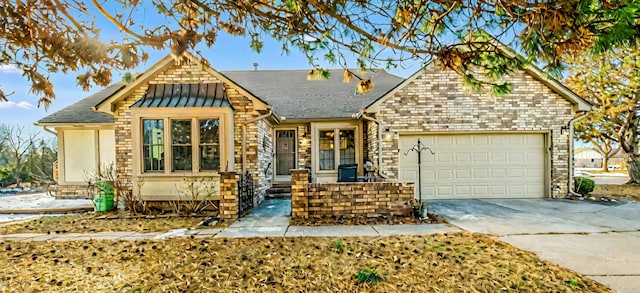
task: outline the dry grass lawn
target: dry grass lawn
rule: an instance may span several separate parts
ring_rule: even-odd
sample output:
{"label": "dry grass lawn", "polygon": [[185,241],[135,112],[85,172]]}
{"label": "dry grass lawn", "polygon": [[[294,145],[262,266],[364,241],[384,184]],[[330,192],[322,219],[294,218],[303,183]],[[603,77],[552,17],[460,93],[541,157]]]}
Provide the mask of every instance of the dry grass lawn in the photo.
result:
{"label": "dry grass lawn", "polygon": [[[148,241],[0,242],[0,292],[67,292],[74,291],[97,292],[386,292],[612,292],[605,287],[576,273],[539,259],[533,254],[480,234],[456,233],[441,235],[402,237],[345,238],[340,246],[335,239],[322,238],[190,239],[186,238],[157,241]],[[363,269],[370,269],[372,273],[382,278],[381,282],[374,284],[356,282],[356,274]]]}
{"label": "dry grass lawn", "polygon": [[614,198],[620,200],[627,200],[640,201],[640,184],[627,184],[617,185],[597,184],[594,190],[591,195],[595,200],[601,200],[599,196],[604,196]]}
{"label": "dry grass lawn", "polygon": [[47,216],[37,219],[0,226],[0,234],[29,233],[82,233],[99,232],[122,231],[130,231],[143,233],[150,232],[162,232],[174,229],[194,227],[205,218],[201,216],[197,217],[162,217],[120,218],[110,219],[100,214],[87,213],[81,215]]}

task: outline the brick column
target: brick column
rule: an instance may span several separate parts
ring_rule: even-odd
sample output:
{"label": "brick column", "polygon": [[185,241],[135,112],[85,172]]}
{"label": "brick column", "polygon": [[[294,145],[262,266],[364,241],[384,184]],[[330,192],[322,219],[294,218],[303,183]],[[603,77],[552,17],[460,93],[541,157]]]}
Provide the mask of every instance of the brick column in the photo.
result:
{"label": "brick column", "polygon": [[219,206],[220,212],[220,221],[234,221],[238,219],[238,210],[239,208],[238,203],[237,184],[238,178],[236,172],[221,172],[220,193],[220,202]]}
{"label": "brick column", "polygon": [[309,213],[308,208],[308,197],[307,192],[309,171],[306,169],[298,169],[294,170],[291,170],[291,191],[292,213],[292,218],[300,217],[304,218],[308,218]]}

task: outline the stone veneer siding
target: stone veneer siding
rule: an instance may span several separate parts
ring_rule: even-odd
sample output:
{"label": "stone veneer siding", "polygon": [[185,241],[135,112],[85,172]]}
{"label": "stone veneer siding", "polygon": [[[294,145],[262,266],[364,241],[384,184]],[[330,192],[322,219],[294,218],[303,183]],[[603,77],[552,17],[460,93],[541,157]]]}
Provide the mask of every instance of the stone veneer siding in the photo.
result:
{"label": "stone veneer siding", "polygon": [[414,183],[388,182],[356,183],[307,183],[307,170],[293,170],[292,175],[292,217],[315,218],[342,216],[357,217],[355,216],[374,217],[385,215],[390,216],[409,216],[411,212],[411,206],[410,202],[414,196]]}
{"label": "stone veneer siding", "polygon": [[377,119],[384,121],[384,127],[390,129],[390,136],[383,135],[383,173],[391,178],[398,178],[398,143],[400,134],[426,134],[449,133],[457,134],[489,132],[544,132],[551,136],[551,146],[549,155],[551,160],[551,197],[557,198],[566,196],[568,192],[569,135],[567,130],[561,133],[561,127],[567,125],[574,115],[571,103],[554,92],[549,88],[523,71],[516,72],[509,77],[514,89],[507,95],[498,97],[486,92],[474,92],[464,87],[460,76],[453,71],[443,70],[437,65],[430,65],[414,80],[381,103],[376,114]]}
{"label": "stone veneer siding", "polygon": [[[134,90],[131,94],[116,105],[116,110],[114,115],[115,123],[116,151],[116,166],[118,174],[130,188],[133,188],[132,145],[131,113],[130,106],[145,95],[149,84],[170,83],[209,83],[221,81],[204,69],[203,65],[193,62],[187,59],[175,62],[170,68],[156,75],[153,79]],[[243,95],[230,84],[225,84],[227,95],[234,108],[234,140],[235,168],[239,173],[242,168],[242,123],[261,115],[255,109],[251,99]],[[260,166],[265,163],[258,160],[258,147],[259,127],[258,122],[250,123],[246,126],[247,134],[247,168],[252,174],[257,183],[254,199],[257,203],[262,195],[258,192],[264,192],[269,186],[270,182],[264,179],[264,172],[260,172]],[[221,162],[222,171],[229,171],[224,168],[228,162]]]}

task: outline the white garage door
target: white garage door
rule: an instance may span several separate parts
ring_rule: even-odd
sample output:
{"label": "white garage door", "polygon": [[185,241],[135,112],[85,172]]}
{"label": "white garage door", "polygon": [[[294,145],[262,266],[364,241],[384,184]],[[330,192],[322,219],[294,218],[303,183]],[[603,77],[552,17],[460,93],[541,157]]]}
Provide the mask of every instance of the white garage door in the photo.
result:
{"label": "white garage door", "polygon": [[400,136],[399,149],[399,180],[416,182],[416,196],[418,191],[418,166],[417,153],[412,151],[405,153],[420,141],[435,152],[435,156],[426,151],[422,151],[421,177],[422,199],[490,198],[535,198],[544,196],[544,177],[545,171],[544,134],[468,134],[464,135],[440,135]]}

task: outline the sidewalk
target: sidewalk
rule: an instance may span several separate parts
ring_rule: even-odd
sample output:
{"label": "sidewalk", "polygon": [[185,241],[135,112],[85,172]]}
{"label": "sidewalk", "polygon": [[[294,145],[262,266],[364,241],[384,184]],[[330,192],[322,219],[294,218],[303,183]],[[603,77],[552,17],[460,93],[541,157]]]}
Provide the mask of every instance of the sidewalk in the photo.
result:
{"label": "sidewalk", "polygon": [[[244,217],[239,219],[226,228],[185,229],[179,229],[163,232],[141,233],[126,231],[87,233],[64,233],[58,234],[36,233],[29,233],[0,235],[0,240],[29,241],[73,241],[96,240],[143,240],[164,239],[184,237],[205,238],[210,237],[219,238],[284,237],[338,237],[371,236],[422,235],[437,233],[458,232],[462,230],[447,224],[417,224],[395,225],[325,226],[293,226],[289,225],[290,200],[266,200]],[[11,198],[7,201],[0,201],[0,209],[15,208],[29,208],[36,206],[50,208],[81,208],[91,204],[91,200],[56,200],[43,194],[36,194]],[[0,225],[5,217],[7,221],[16,220],[41,216],[32,214],[19,214],[15,215],[0,215]],[[2,197],[3,200],[10,197]]]}
{"label": "sidewalk", "polygon": [[373,236],[419,235],[458,232],[462,230],[446,224],[410,224],[406,225],[376,225],[346,226],[318,226],[314,227],[298,226],[270,226],[248,227],[234,227],[198,229],[179,229],[166,232],[141,233],[124,231],[112,232],[82,233],[62,233],[58,234],[36,233],[27,233],[0,235],[0,241],[8,240],[15,241],[71,241],[104,240],[130,241],[137,240],[158,240],[185,237],[202,238],[240,238],[263,237],[340,237]]}

